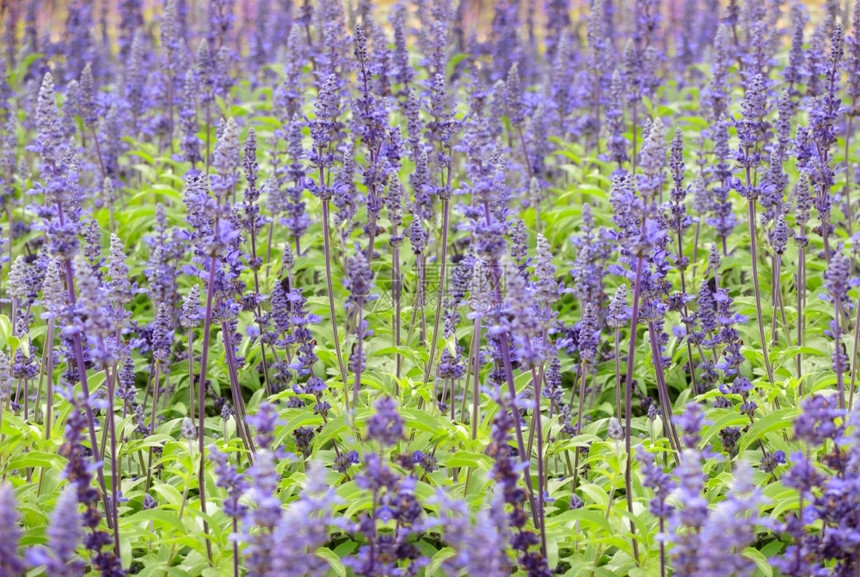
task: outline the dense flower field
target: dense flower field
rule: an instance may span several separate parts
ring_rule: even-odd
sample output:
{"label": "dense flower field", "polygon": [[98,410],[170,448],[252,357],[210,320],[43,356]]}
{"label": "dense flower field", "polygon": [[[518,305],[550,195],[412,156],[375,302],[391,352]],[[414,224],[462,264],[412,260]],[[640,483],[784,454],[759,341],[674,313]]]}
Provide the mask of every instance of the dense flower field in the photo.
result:
{"label": "dense flower field", "polygon": [[466,0],[318,0],[21,1],[4,3],[0,87],[0,406],[0,576],[427,576],[859,576],[860,560],[860,401],[855,405],[860,339],[860,192],[855,128],[860,114],[860,7],[852,14],[835,0],[809,7],[780,0],[503,0],[489,4]]}

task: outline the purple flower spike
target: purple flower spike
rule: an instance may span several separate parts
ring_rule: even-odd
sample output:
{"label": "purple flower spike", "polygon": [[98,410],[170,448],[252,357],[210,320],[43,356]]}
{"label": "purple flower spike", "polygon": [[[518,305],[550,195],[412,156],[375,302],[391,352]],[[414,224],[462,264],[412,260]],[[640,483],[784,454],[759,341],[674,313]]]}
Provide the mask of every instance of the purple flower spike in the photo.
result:
{"label": "purple flower spike", "polygon": [[375,406],[376,411],[370,418],[367,423],[367,438],[376,441],[385,446],[389,446],[397,444],[405,435],[404,421],[398,412],[398,407],[396,402],[392,397],[385,396],[376,401]]}

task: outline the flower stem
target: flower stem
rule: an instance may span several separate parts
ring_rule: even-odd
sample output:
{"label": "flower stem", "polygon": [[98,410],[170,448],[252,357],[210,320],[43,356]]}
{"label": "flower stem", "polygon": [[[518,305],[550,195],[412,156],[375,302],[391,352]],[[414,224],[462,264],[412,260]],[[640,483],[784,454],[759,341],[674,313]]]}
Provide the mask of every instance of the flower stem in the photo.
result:
{"label": "flower stem", "polygon": [[[202,513],[206,515],[205,472],[205,447],[204,443],[205,421],[205,389],[208,357],[212,319],[216,258],[214,254],[210,258],[207,288],[207,298],[204,321],[200,373],[197,381],[198,399],[197,407],[198,415],[198,447],[200,455],[200,463],[198,471],[198,488]],[[213,560],[211,543],[209,537],[208,522],[204,519],[203,523],[208,559],[211,565]]]}
{"label": "flower stem", "polygon": [[535,407],[533,414],[533,420],[536,424],[537,444],[538,477],[537,481],[538,497],[538,515],[540,526],[541,550],[546,556],[547,546],[544,509],[545,507],[544,499],[545,487],[543,433],[542,426],[542,415],[540,407],[541,391],[541,380],[537,373],[536,369],[532,367],[532,382],[534,391]]}
{"label": "flower stem", "polygon": [[[154,435],[160,389],[160,367],[161,363],[157,358],[154,363],[153,397],[150,420],[149,435]],[[148,450],[147,465],[147,470],[145,486],[145,492],[148,492],[151,485],[152,459],[153,449],[151,444]]]}
{"label": "flower stem", "polygon": [[[584,400],[586,393],[586,383],[588,376],[586,369],[586,364],[584,360],[580,364],[580,368],[579,373],[580,377],[578,401],[577,422],[575,431],[577,436],[582,435],[583,425],[583,420]],[[572,493],[576,490],[578,478],[578,469],[580,453],[579,446],[574,449],[575,453],[573,470]]]}
{"label": "flower stem", "polygon": [[835,358],[834,363],[834,367],[836,374],[839,403],[840,408],[844,410],[846,406],[844,375],[844,369],[842,361],[843,355],[841,348],[841,328],[840,319],[843,313],[841,299],[838,295],[834,300],[835,309],[834,324]]}
{"label": "flower stem", "polygon": [[112,481],[111,486],[112,505],[111,510],[108,514],[112,514],[113,518],[114,547],[116,555],[120,558],[120,540],[118,522],[118,501],[119,485],[121,481],[121,474],[118,467],[117,450],[117,443],[115,421],[115,409],[114,404],[116,379],[117,373],[115,367],[113,373],[107,375],[107,394],[108,398],[107,423],[110,436],[110,454]]}
{"label": "flower stem", "polygon": [[349,410],[347,375],[346,368],[343,359],[341,350],[335,309],[331,268],[330,228],[329,221],[329,200],[325,198],[322,202],[323,220],[323,233],[325,265],[330,318],[331,322],[336,355],[344,388],[344,402],[346,410]]}
{"label": "flower stem", "polygon": [[[799,349],[796,359],[796,364],[798,383],[798,394],[803,395],[802,354],[805,318],[803,312],[806,288],[805,283],[806,282],[805,271],[806,250],[805,246],[798,246],[799,253],[796,285],[797,285],[796,305],[797,307],[797,345]],[[858,334],[855,328],[855,359],[857,348],[856,342]],[[801,231],[801,235],[805,234],[805,226]],[[856,371],[852,371],[853,376]]]}
{"label": "flower stem", "polygon": [[[78,374],[84,399],[84,410],[88,425],[92,456],[95,464],[99,453],[94,414],[90,402],[90,391],[87,378],[85,359],[83,353],[83,348],[80,331],[73,334],[73,351]],[[70,307],[74,307],[76,302],[74,275],[74,270],[70,259],[64,261]],[[102,493],[103,502],[109,527],[113,526],[110,510],[103,467],[96,467],[98,480]],[[57,203],[59,224],[65,226],[65,221],[62,203]]]}
{"label": "flower stem", "polygon": [[[541,526],[535,501],[534,489],[530,474],[530,455],[527,454],[521,427],[519,421],[519,412],[516,399],[517,393],[513,373],[513,367],[510,352],[510,345],[507,333],[503,333],[499,335],[499,348],[502,358],[502,365],[504,370],[510,397],[508,410],[510,410],[517,422],[514,426],[518,452],[523,463],[523,474],[528,491],[528,496],[533,515],[533,520],[536,527]],[[502,299],[501,292],[501,272],[498,262],[493,261],[489,267],[493,277],[494,293],[495,300],[500,303]]]}
{"label": "flower stem", "polygon": [[621,389],[620,366],[619,348],[620,340],[620,331],[618,327],[616,327],[614,333],[615,380],[615,384],[616,418],[621,422]]}
{"label": "flower stem", "polygon": [[[401,376],[403,358],[399,350],[401,343],[401,290],[400,259],[399,246],[394,245],[392,249],[392,294],[395,306],[394,327],[394,343],[398,350],[396,357],[396,369],[395,392],[399,397],[399,380]],[[397,236],[397,225],[393,226],[392,238]]]}
{"label": "flower stem", "polygon": [[[631,478],[632,462],[631,439],[632,415],[632,398],[633,376],[637,335],[637,327],[639,319],[639,305],[641,293],[641,286],[643,262],[643,257],[640,253],[637,257],[633,294],[633,301],[625,381],[625,448],[626,452],[625,489],[628,511],[632,516],[633,512],[633,498]],[[638,544],[635,534],[635,525],[631,516],[629,524],[631,532],[635,562],[639,563]]]}
{"label": "flower stem", "polygon": [[480,318],[476,318],[474,322],[472,345],[473,373],[473,385],[472,389],[473,399],[471,422],[471,439],[476,440],[478,435],[480,400],[479,378],[480,368],[480,349],[481,327],[481,322]]}
{"label": "flower stem", "polygon": [[51,436],[51,429],[53,416],[52,412],[54,391],[53,386],[53,373],[54,369],[53,362],[54,330],[54,320],[52,317],[48,322],[45,352],[46,366],[44,371],[47,379],[47,387],[46,398],[45,439],[49,440]]}
{"label": "flower stem", "polygon": [[[274,392],[271,386],[265,345],[261,339],[260,345],[262,366],[264,375],[265,390],[270,396]],[[251,261],[257,263],[256,238],[256,223],[251,223],[250,237],[251,245]],[[262,312],[259,299],[256,299],[256,320],[258,327],[262,333],[264,328],[262,324]],[[255,264],[253,268],[253,276],[256,296],[260,294],[260,286],[259,279],[258,268]]]}
{"label": "flower stem", "polygon": [[238,364],[236,360],[230,327],[227,323],[222,322],[221,327],[221,332],[224,345],[229,377],[231,385],[231,389],[237,421],[237,432],[242,440],[246,450],[250,453],[249,458],[253,459],[256,451],[246,418],[246,413],[244,400],[241,390],[241,385],[238,374]]}
{"label": "flower stem", "polygon": [[357,340],[355,353],[356,355],[353,369],[354,375],[352,398],[353,408],[357,407],[362,374],[363,370],[363,351],[364,331],[362,326],[363,322],[363,303],[358,302],[358,317],[356,331]]}
{"label": "flower stem", "polygon": [[[699,390],[695,372],[695,364],[693,359],[692,348],[689,338],[685,338],[689,364],[688,364],[692,385],[692,390],[694,395],[699,394]],[[683,264],[682,231],[680,219],[676,221],[676,230],[678,254],[678,263]],[[678,268],[681,284],[681,293],[686,296],[685,271],[685,266],[679,266]],[[683,307],[683,314],[685,320],[689,318],[689,312],[685,301]]]}
{"label": "flower stem", "polygon": [[193,422],[195,413],[195,403],[194,394],[195,388],[194,384],[193,353],[193,332],[192,327],[189,327],[187,334],[188,341],[187,345],[188,363],[189,387],[189,417]]}
{"label": "flower stem", "polygon": [[665,376],[659,342],[657,329],[653,322],[648,323],[649,338],[658,386],[658,396],[660,400],[661,410],[665,432],[675,453],[676,460],[680,452],[680,444],[672,417],[672,407],[667,385],[665,380]]}
{"label": "flower stem", "polygon": [[[756,243],[756,220],[755,199],[750,199],[748,203],[748,221],[750,241],[750,246],[752,273],[753,284],[756,304],[757,320],[763,357],[768,378],[770,385],[774,384],[773,371],[768,354],[768,350],[764,328],[762,310],[758,271]],[[746,170],[747,184],[749,187],[751,181],[749,166]]]}
{"label": "flower stem", "polygon": [[101,179],[103,182],[106,177],[105,167],[99,141],[95,131],[95,125],[93,125],[90,127],[94,142],[100,169]]}
{"label": "flower stem", "polygon": [[844,142],[845,170],[845,183],[843,188],[845,196],[848,235],[851,236],[853,232],[853,209],[850,196],[851,184],[851,173],[852,167],[849,156],[850,146],[850,140],[852,133],[852,124],[856,103],[856,99],[852,99],[851,112],[848,116]]}
{"label": "flower stem", "polygon": [[856,385],[856,381],[858,366],[857,360],[858,352],[858,345],[860,345],[860,302],[858,302],[857,311],[854,325],[853,346],[853,350],[851,360],[851,371],[848,403],[847,407],[849,411],[853,409],[853,401]]}
{"label": "flower stem", "polygon": [[446,275],[448,236],[449,222],[450,202],[447,198],[443,200],[443,225],[442,236],[440,280],[438,289],[434,325],[431,342],[429,357],[424,376],[424,382],[427,383],[432,372],[438,338],[438,331],[441,317],[442,299],[444,292]]}

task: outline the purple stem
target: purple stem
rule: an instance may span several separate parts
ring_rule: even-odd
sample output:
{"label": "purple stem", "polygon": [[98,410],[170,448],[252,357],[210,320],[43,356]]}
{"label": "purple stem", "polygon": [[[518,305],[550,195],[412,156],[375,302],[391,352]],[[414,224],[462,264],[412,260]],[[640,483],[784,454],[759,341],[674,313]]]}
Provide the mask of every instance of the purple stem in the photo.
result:
{"label": "purple stem", "polygon": [[[97,463],[99,451],[95,428],[95,418],[90,402],[90,394],[86,372],[86,368],[80,332],[76,332],[73,336],[73,348],[84,400],[84,408],[88,426],[94,464]],[[102,492],[102,496],[109,527],[113,526],[105,480],[103,466],[96,467],[98,481]],[[74,276],[74,272],[71,260],[67,259],[64,263],[68,288],[70,306],[74,308],[76,302]],[[64,227],[65,221],[62,203],[57,202],[59,224]],[[118,556],[119,551],[115,551]]]}
{"label": "purple stem", "polygon": [[236,410],[237,426],[237,431],[245,446],[246,450],[250,452],[249,459],[256,454],[255,448],[246,418],[245,406],[238,375],[238,365],[235,355],[230,328],[226,323],[221,323],[221,333],[225,348],[225,353],[230,381],[234,405]]}
{"label": "purple stem", "polygon": [[[507,333],[503,332],[499,337],[499,347],[502,357],[502,361],[510,395],[509,408],[517,421],[515,432],[518,450],[524,465],[523,473],[528,490],[528,495],[535,526],[541,526],[538,516],[538,512],[535,505],[534,490],[530,475],[530,456],[525,451],[525,445],[518,417],[519,413],[516,401],[517,392],[514,381],[512,364]],[[501,272],[498,261],[493,260],[490,269],[493,277],[494,297],[497,303],[502,303],[501,286]],[[485,201],[484,211],[487,224],[491,224],[491,214],[488,205]]]}
{"label": "purple stem", "polygon": [[[322,200],[324,255],[328,298],[329,302],[329,310],[337,359],[344,388],[344,404],[347,411],[349,411],[348,389],[346,368],[343,359],[340,345],[334,300],[332,276],[331,271],[331,256],[329,222],[329,199]],[[321,169],[321,182],[324,182]]]}
{"label": "purple stem", "polygon": [[[197,382],[198,396],[198,446],[200,454],[200,465],[198,471],[198,486],[202,513],[206,515],[205,474],[205,447],[204,443],[205,419],[205,388],[213,305],[216,258],[214,254],[210,258],[209,273],[207,285],[207,301],[204,322],[200,374]],[[204,518],[203,524],[206,537],[207,556],[211,565],[213,557],[207,522]]]}
{"label": "purple stem", "polygon": [[[401,287],[399,246],[393,246],[392,251],[392,286],[393,298],[395,306],[394,329],[394,340],[395,346],[399,348],[401,344],[401,321],[400,317],[401,307]],[[401,376],[402,366],[402,356],[398,350],[396,358],[396,370],[395,391],[399,397],[399,380]],[[392,238],[397,236],[397,225],[393,226]]]}
{"label": "purple stem", "polygon": [[841,341],[840,318],[843,313],[841,299],[838,295],[834,299],[835,310],[834,325],[835,354],[834,367],[836,374],[838,392],[840,408],[844,410],[846,406],[844,375],[844,369],[842,365],[843,354],[841,348]]}
{"label": "purple stem", "polygon": [[858,350],[858,344],[860,344],[860,302],[858,302],[857,311],[854,328],[853,351],[851,359],[851,371],[848,403],[847,407],[849,411],[853,409],[853,401],[856,383],[856,379],[858,366],[857,360]]}
{"label": "purple stem", "polygon": [[[544,467],[543,445],[542,416],[540,408],[541,390],[541,379],[538,375],[536,369],[532,368],[532,380],[534,391],[535,405],[535,409],[533,413],[533,422],[536,422],[537,446],[538,474],[537,485],[538,483],[538,513],[540,525],[541,549],[546,556],[547,548],[544,510],[545,506],[544,499],[544,484],[545,480]],[[453,384],[452,386],[452,402],[453,400]]]}
{"label": "purple stem", "polygon": [[658,395],[660,399],[661,412],[664,423],[664,428],[677,458],[680,453],[680,444],[672,417],[671,402],[667,385],[665,381],[665,376],[658,337],[658,332],[653,322],[648,322],[649,338],[658,386]]}
{"label": "purple stem", "polygon": [[358,398],[360,387],[363,368],[363,349],[364,331],[362,326],[363,320],[363,302],[358,302],[358,318],[356,330],[357,341],[355,362],[354,367],[354,375],[352,403],[354,408],[357,407]]}
{"label": "purple stem", "polygon": [[446,275],[446,262],[447,256],[450,203],[449,199],[443,199],[443,222],[442,241],[441,268],[440,272],[441,276],[437,294],[437,299],[434,325],[428,362],[424,376],[424,382],[427,383],[431,375],[435,356],[438,337],[438,331],[441,317],[442,299],[444,291]]}
{"label": "purple stem", "polygon": [[[633,372],[635,357],[635,349],[637,337],[637,327],[639,319],[639,306],[641,287],[643,260],[642,254],[637,256],[632,308],[630,337],[626,369],[625,384],[625,444],[626,456],[625,479],[625,489],[628,511],[632,516],[633,512],[633,500],[631,477],[632,463],[631,440],[632,414],[632,394]],[[634,559],[639,563],[638,548],[638,543],[635,537],[635,525],[631,517],[629,524],[631,532],[634,555]]]}
{"label": "purple stem", "polygon": [[[273,391],[271,387],[265,346],[262,339],[260,343],[262,364],[264,376],[265,387],[267,394],[271,395]],[[251,253],[252,262],[256,262],[257,258],[256,253],[256,226],[253,222],[250,227]],[[259,301],[257,299],[256,308],[256,319],[258,327],[262,334],[263,328],[261,319],[262,313]],[[256,266],[253,269],[253,274],[255,293],[259,295],[260,290],[258,270]]]}
{"label": "purple stem", "polygon": [[[756,221],[755,199],[749,199],[748,206],[748,225],[749,229],[752,272],[754,291],[756,303],[757,320],[763,357],[769,381],[772,385],[774,383],[773,372],[769,359],[763,321],[761,299],[758,274],[758,269],[756,243]],[[746,172],[746,182],[748,189],[751,185],[750,169],[747,165]]]}
{"label": "purple stem", "polygon": [[[797,274],[797,347],[802,350],[803,344],[803,331],[805,318],[803,314],[803,310],[805,302],[806,282],[805,274],[806,246],[798,246],[799,256]],[[796,359],[796,363],[798,383],[798,394],[803,395],[802,357],[803,355],[801,350],[799,350]],[[854,358],[856,358],[856,340],[857,330],[855,330],[855,353]],[[801,235],[805,235],[805,225],[801,229]],[[853,370],[852,375],[852,384],[853,382],[853,376],[855,372]]]}

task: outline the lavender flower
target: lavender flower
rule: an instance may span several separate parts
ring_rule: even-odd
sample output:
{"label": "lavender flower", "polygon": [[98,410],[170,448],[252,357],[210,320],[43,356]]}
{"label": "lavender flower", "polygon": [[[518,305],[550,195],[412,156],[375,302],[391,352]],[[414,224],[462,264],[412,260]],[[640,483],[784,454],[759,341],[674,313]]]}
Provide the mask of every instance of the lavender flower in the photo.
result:
{"label": "lavender flower", "polygon": [[440,511],[437,523],[443,528],[445,540],[456,549],[457,554],[444,565],[451,575],[463,570],[467,574],[480,574],[489,577],[507,577],[510,573],[510,565],[506,552],[508,522],[505,513],[503,494],[496,490],[487,506],[481,507],[475,518],[474,523],[470,522],[468,510],[462,501],[450,498],[443,491],[439,490],[435,499],[440,505]]}
{"label": "lavender flower", "polygon": [[788,228],[783,214],[780,214],[777,219],[771,238],[774,251],[777,255],[783,254],[787,245],[788,239]]}
{"label": "lavender flower", "polygon": [[518,127],[522,125],[525,119],[525,111],[521,90],[520,78],[517,64],[515,63],[510,69],[508,73],[505,88],[506,106],[510,120],[513,125]]}
{"label": "lavender flower", "polygon": [[172,345],[173,335],[171,324],[170,312],[166,304],[161,304],[152,328],[152,344],[153,356],[157,361],[164,362],[168,359]]}
{"label": "lavender flower", "polygon": [[[113,543],[111,535],[99,528],[102,516],[98,509],[99,491],[92,487],[92,460],[86,453],[82,442],[88,419],[84,417],[81,408],[86,401],[82,398],[70,397],[68,400],[72,406],[72,411],[66,420],[64,432],[65,443],[61,452],[68,460],[65,470],[65,477],[72,485],[78,502],[86,508],[80,519],[86,531],[83,540],[83,546],[91,552],[91,565],[104,575],[112,577],[121,577],[125,575],[119,559],[112,550],[104,549]],[[60,552],[67,554],[71,549],[72,540],[68,533],[64,533],[63,537],[59,538]],[[68,529],[69,525],[64,523],[63,530]],[[69,514],[64,508],[64,516]]]}
{"label": "lavender flower", "polygon": [[537,256],[534,261],[534,273],[536,278],[534,295],[537,306],[538,317],[544,329],[548,329],[556,319],[557,315],[554,306],[558,299],[561,291],[555,279],[556,268],[553,264],[551,248],[548,241],[541,233],[537,235]]}
{"label": "lavender flower", "polygon": [[610,302],[606,322],[608,326],[619,328],[629,325],[630,312],[627,303],[627,284],[622,284],[616,290]]}
{"label": "lavender flower", "polygon": [[746,462],[740,461],[735,471],[734,484],[727,496],[709,513],[707,521],[703,525],[698,537],[703,546],[700,550],[696,575],[704,577],[727,575],[751,575],[753,570],[747,557],[743,554],[743,550],[755,541],[759,507],[766,502],[752,481],[752,470]]}
{"label": "lavender flower", "polygon": [[226,491],[227,495],[223,502],[222,508],[225,514],[236,519],[242,518],[246,514],[247,507],[238,501],[248,488],[247,480],[229,463],[227,455],[213,446],[209,448],[209,458],[215,465],[215,473],[217,477],[216,485]]}
{"label": "lavender flower", "polygon": [[181,146],[185,161],[190,162],[193,166],[203,160],[200,149],[201,143],[200,139],[197,135],[198,130],[197,107],[197,86],[198,82],[194,77],[193,69],[188,69],[183,86],[183,105],[179,113],[179,119],[182,136]]}
{"label": "lavender flower", "polygon": [[682,442],[689,449],[697,449],[700,441],[701,427],[708,422],[700,406],[695,403],[689,403],[684,413],[676,418],[676,422],[681,428],[683,432]]}
{"label": "lavender flower", "polygon": [[64,146],[65,139],[55,96],[53,78],[50,72],[46,72],[39,91],[36,115],[37,137],[34,147],[34,151],[40,153],[49,175],[52,175],[59,165]]}
{"label": "lavender flower", "polygon": [[837,407],[837,400],[835,396],[827,397],[818,394],[814,394],[803,401],[801,405],[803,411],[801,415],[796,418],[794,425],[794,433],[796,438],[814,446],[820,445],[829,439],[834,439],[842,432],[842,426],[838,422],[845,413]]}
{"label": "lavender flower", "polygon": [[81,524],[76,491],[74,487],[70,485],[61,492],[56,502],[47,531],[48,545],[44,547],[35,547],[27,551],[27,562],[32,567],[44,566],[48,574],[60,577],[71,577],[83,574],[85,564],[80,560],[75,558],[78,545],[81,539]]}
{"label": "lavender flower", "polygon": [[203,319],[203,315],[200,304],[200,286],[194,283],[191,287],[183,303],[179,321],[181,326],[188,329],[198,326]]}
{"label": "lavender flower", "polygon": [[249,510],[244,519],[244,538],[247,543],[244,554],[249,575],[266,576],[271,569],[274,555],[272,536],[281,518],[281,502],[277,495],[278,476],[275,470],[276,458],[272,452],[266,449],[260,448],[257,453],[256,461],[249,471],[252,480],[250,493],[256,507]]}
{"label": "lavender flower", "polygon": [[580,327],[578,345],[581,359],[586,363],[590,364],[594,362],[597,354],[597,348],[599,344],[599,329],[597,325],[597,318],[594,306],[587,302]]}
{"label": "lavender flower", "polygon": [[87,63],[82,71],[80,81],[80,103],[83,121],[87,125],[94,126],[98,119],[96,107],[96,91],[93,77],[91,64]]}
{"label": "lavender flower", "polygon": [[308,472],[308,482],[304,488],[299,499],[286,508],[272,536],[271,557],[271,572],[286,577],[323,577],[331,567],[325,560],[315,555],[316,550],[328,542],[329,526],[332,522],[332,509],[336,502],[334,489],[328,486],[325,481],[325,472],[321,465],[312,462]]}
{"label": "lavender flower", "polygon": [[126,257],[121,239],[115,233],[110,240],[110,257],[108,263],[108,275],[110,279],[108,286],[107,296],[113,318],[119,326],[123,325],[128,315],[126,308],[133,295],[132,286],[128,278],[129,268],[126,263]]}
{"label": "lavender flower", "polygon": [[4,481],[0,485],[0,515],[2,515],[2,540],[0,540],[0,574],[11,576],[23,574],[26,567],[18,552],[18,547],[22,531],[19,527],[19,515],[16,510],[16,502],[14,490],[9,483]]}
{"label": "lavender flower", "polygon": [[182,438],[190,442],[197,439],[197,432],[196,428],[192,419],[186,416],[182,421],[180,431]]}
{"label": "lavender flower", "polygon": [[213,156],[212,165],[217,174],[210,178],[212,190],[216,197],[223,199],[227,192],[231,190],[236,184],[236,172],[239,166],[240,151],[239,138],[239,129],[234,118],[230,117],[225,122],[223,131],[217,141]]}
{"label": "lavender flower", "polygon": [[247,419],[250,425],[254,427],[256,431],[256,440],[257,446],[261,449],[271,450],[273,447],[275,426],[285,424],[279,417],[275,406],[269,403],[265,402],[261,404],[257,413]]}
{"label": "lavender flower", "polygon": [[673,545],[672,552],[675,572],[684,575],[695,575],[698,569],[699,555],[702,544],[700,540],[703,527],[708,519],[707,501],[703,498],[704,478],[702,471],[700,454],[692,449],[686,449],[681,457],[681,462],[674,472],[678,475],[677,495],[684,506],[674,511],[670,519],[670,526],[674,534],[671,538]]}
{"label": "lavender flower", "polygon": [[367,423],[367,438],[378,442],[384,446],[396,445],[405,435],[404,423],[402,417],[399,415],[396,401],[390,397],[386,396],[376,401],[375,406],[376,411],[370,418]]}

